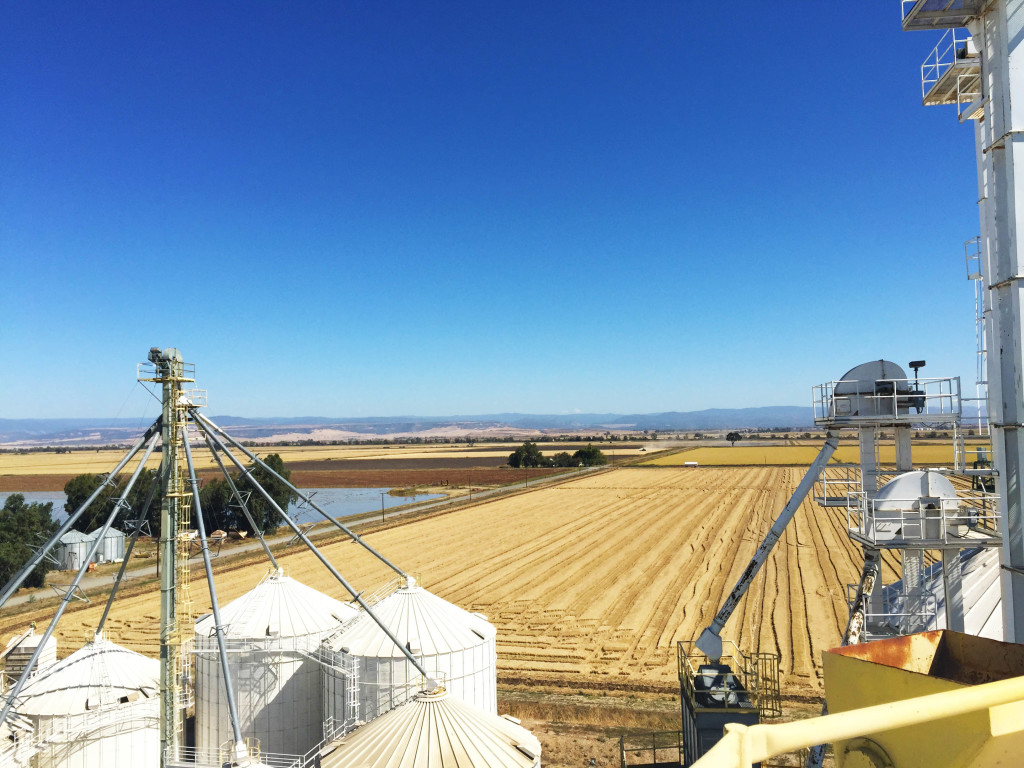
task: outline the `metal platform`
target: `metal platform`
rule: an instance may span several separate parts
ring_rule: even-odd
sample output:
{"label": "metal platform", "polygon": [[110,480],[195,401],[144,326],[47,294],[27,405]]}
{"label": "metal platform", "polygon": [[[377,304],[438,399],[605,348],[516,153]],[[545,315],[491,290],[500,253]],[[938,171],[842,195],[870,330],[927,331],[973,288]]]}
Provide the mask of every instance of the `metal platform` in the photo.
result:
{"label": "metal platform", "polygon": [[903,31],[942,29],[964,27],[969,20],[978,16],[990,0],[901,0],[902,25]]}
{"label": "metal platform", "polygon": [[863,492],[851,495],[851,503],[847,508],[847,525],[850,537],[862,544],[881,549],[958,549],[1001,546],[1002,538],[999,528],[998,496],[982,491],[959,491],[957,499],[938,498],[868,499]]}
{"label": "metal platform", "polygon": [[939,42],[921,65],[922,102],[925,106],[956,105],[961,118],[976,119],[982,115],[981,61],[971,36],[963,29],[949,29],[944,33]]}
{"label": "metal platform", "polygon": [[836,380],[813,387],[814,424],[818,426],[844,427],[869,426],[952,425],[959,421],[961,410],[959,377],[942,378],[894,379],[880,379],[869,381],[858,379]]}

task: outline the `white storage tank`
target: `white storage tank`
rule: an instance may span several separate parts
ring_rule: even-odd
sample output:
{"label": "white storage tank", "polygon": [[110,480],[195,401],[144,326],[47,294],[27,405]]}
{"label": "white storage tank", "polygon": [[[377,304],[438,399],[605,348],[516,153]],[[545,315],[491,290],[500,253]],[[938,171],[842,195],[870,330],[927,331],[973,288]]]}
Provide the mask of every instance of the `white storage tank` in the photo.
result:
{"label": "white storage tank", "polygon": [[540,742],[516,721],[480,710],[440,688],[430,693],[420,693],[404,704],[354,731],[320,762],[321,768],[428,768],[453,766],[459,768],[539,768],[541,752]]}
{"label": "white storage tank", "polygon": [[[258,739],[262,753],[303,755],[323,739],[323,710],[320,667],[315,657],[322,639],[358,613],[349,605],[319,592],[277,571],[272,571],[254,589],[220,609],[243,738]],[[201,751],[215,750],[233,739],[212,614],[197,620],[195,644],[196,664],[195,696],[196,704],[196,747]]]}
{"label": "white storage tank", "polygon": [[[496,714],[496,629],[481,615],[468,612],[421,588],[412,577],[406,577],[404,585],[370,607],[373,612],[420,662],[422,667],[457,697],[491,714]],[[364,613],[328,640],[326,649],[337,655],[340,661],[346,656],[354,657],[357,664],[359,721],[368,722],[407,700],[423,686],[421,675],[368,613]],[[331,668],[324,666],[325,675],[331,675]]]}
{"label": "white storage tank", "polygon": [[[125,533],[110,527],[102,538],[93,558],[93,562],[104,563],[119,561],[124,558],[126,542]],[[88,534],[89,548],[102,533],[102,527]]]}
{"label": "white storage tank", "polygon": [[36,742],[41,746],[33,761],[34,768],[143,768],[160,766],[159,662],[98,637],[66,658],[31,678],[21,692],[16,712],[32,722]]}
{"label": "white storage tank", "polygon": [[55,557],[58,561],[57,570],[76,570],[81,567],[91,546],[91,539],[85,534],[76,530],[69,530],[59,539],[54,551]]}

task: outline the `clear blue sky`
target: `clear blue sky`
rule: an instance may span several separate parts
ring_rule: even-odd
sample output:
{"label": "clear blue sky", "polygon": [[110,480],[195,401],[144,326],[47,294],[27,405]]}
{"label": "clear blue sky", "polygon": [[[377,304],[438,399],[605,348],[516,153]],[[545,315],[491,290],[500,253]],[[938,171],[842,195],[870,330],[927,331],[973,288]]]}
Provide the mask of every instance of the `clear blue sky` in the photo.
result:
{"label": "clear blue sky", "polygon": [[920,106],[919,66],[940,35],[900,31],[898,2],[566,2],[102,3],[10,2],[0,8],[0,417],[135,416],[148,397],[133,379],[150,346],[178,346],[196,365],[213,413],[254,416],[634,412],[809,403],[810,388],[868,359],[928,359],[927,374],[974,378],[973,289],[964,276],[962,242],[978,233],[972,126],[958,124],[953,109]]}

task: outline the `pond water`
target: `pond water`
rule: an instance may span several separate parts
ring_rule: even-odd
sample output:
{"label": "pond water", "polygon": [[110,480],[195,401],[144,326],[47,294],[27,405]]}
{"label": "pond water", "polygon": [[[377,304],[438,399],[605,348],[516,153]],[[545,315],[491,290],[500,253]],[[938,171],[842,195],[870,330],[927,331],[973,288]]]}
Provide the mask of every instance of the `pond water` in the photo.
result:
{"label": "pond water", "polygon": [[[322,488],[318,489],[299,489],[306,495],[312,494],[312,500],[326,513],[337,518],[381,510],[382,502],[385,509],[421,501],[443,498],[443,494],[421,494],[417,496],[394,496],[388,495],[389,488]],[[53,518],[58,521],[63,521],[67,516],[64,507],[66,496],[61,490],[53,492],[26,492],[22,494],[29,503],[53,503]],[[316,511],[300,503],[290,505],[288,514],[302,522],[308,522],[322,518]],[[0,507],[12,493],[13,492],[0,492]]]}

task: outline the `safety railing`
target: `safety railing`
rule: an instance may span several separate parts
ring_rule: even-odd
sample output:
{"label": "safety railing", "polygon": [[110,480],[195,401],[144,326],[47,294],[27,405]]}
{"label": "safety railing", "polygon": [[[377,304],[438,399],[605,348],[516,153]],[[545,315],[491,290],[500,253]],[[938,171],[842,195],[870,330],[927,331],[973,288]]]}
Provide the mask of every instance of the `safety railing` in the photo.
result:
{"label": "safety railing", "polygon": [[779,656],[772,653],[743,653],[733,642],[723,641],[723,655],[714,661],[696,647],[696,641],[679,641],[677,645],[678,670],[683,693],[694,708],[702,708],[706,699],[714,702],[715,709],[757,709],[760,717],[777,717],[781,715],[781,700],[779,680]]}
{"label": "safety railing", "polygon": [[935,497],[867,499],[864,492],[852,493],[847,510],[847,525],[850,535],[863,543],[878,547],[979,546],[994,545],[1000,542],[997,496],[980,490],[960,490],[956,498]]}
{"label": "safety railing", "polygon": [[[926,98],[930,92],[949,71],[955,65],[969,62],[973,64],[977,64],[978,54],[971,35],[964,29],[948,29],[942,36],[936,46],[928,55],[921,66],[922,98]],[[968,104],[980,96],[980,91],[973,94],[962,93],[958,85],[957,92],[957,101],[965,100]],[[973,79],[978,79],[974,74]]]}
{"label": "safety railing", "polygon": [[[163,765],[169,768],[221,768],[222,766],[235,764],[231,750],[223,748],[201,749],[193,747],[172,746],[165,748]],[[303,756],[278,754],[261,752],[257,748],[251,756],[257,764],[266,768],[304,768]]]}
{"label": "safety railing", "polygon": [[[149,382],[160,382],[164,380],[160,369],[155,363],[137,363],[137,377],[138,381]],[[169,379],[184,382],[193,382],[195,379],[195,363],[178,362],[174,364],[180,367],[180,374]]]}
{"label": "safety railing", "polygon": [[851,380],[832,381],[813,387],[812,397],[815,424],[855,423],[904,423],[908,424],[953,423],[961,417],[960,377],[943,378],[887,379],[873,381]]}
{"label": "safety railing", "polygon": [[[939,614],[938,599],[936,595],[923,589],[907,591],[898,591],[886,586],[882,591],[880,602],[867,601],[864,613],[864,627],[862,635],[864,641],[869,641],[910,634],[936,628]],[[852,613],[859,585],[847,584],[847,602]]]}
{"label": "safety railing", "polygon": [[621,735],[619,740],[620,762],[621,768],[637,767],[650,767],[664,765],[670,766],[683,765],[683,734],[679,731],[660,731],[634,735]]}
{"label": "safety railing", "polygon": [[859,464],[828,464],[815,486],[814,495],[815,502],[824,507],[848,507],[851,494],[862,492],[862,484]]}

